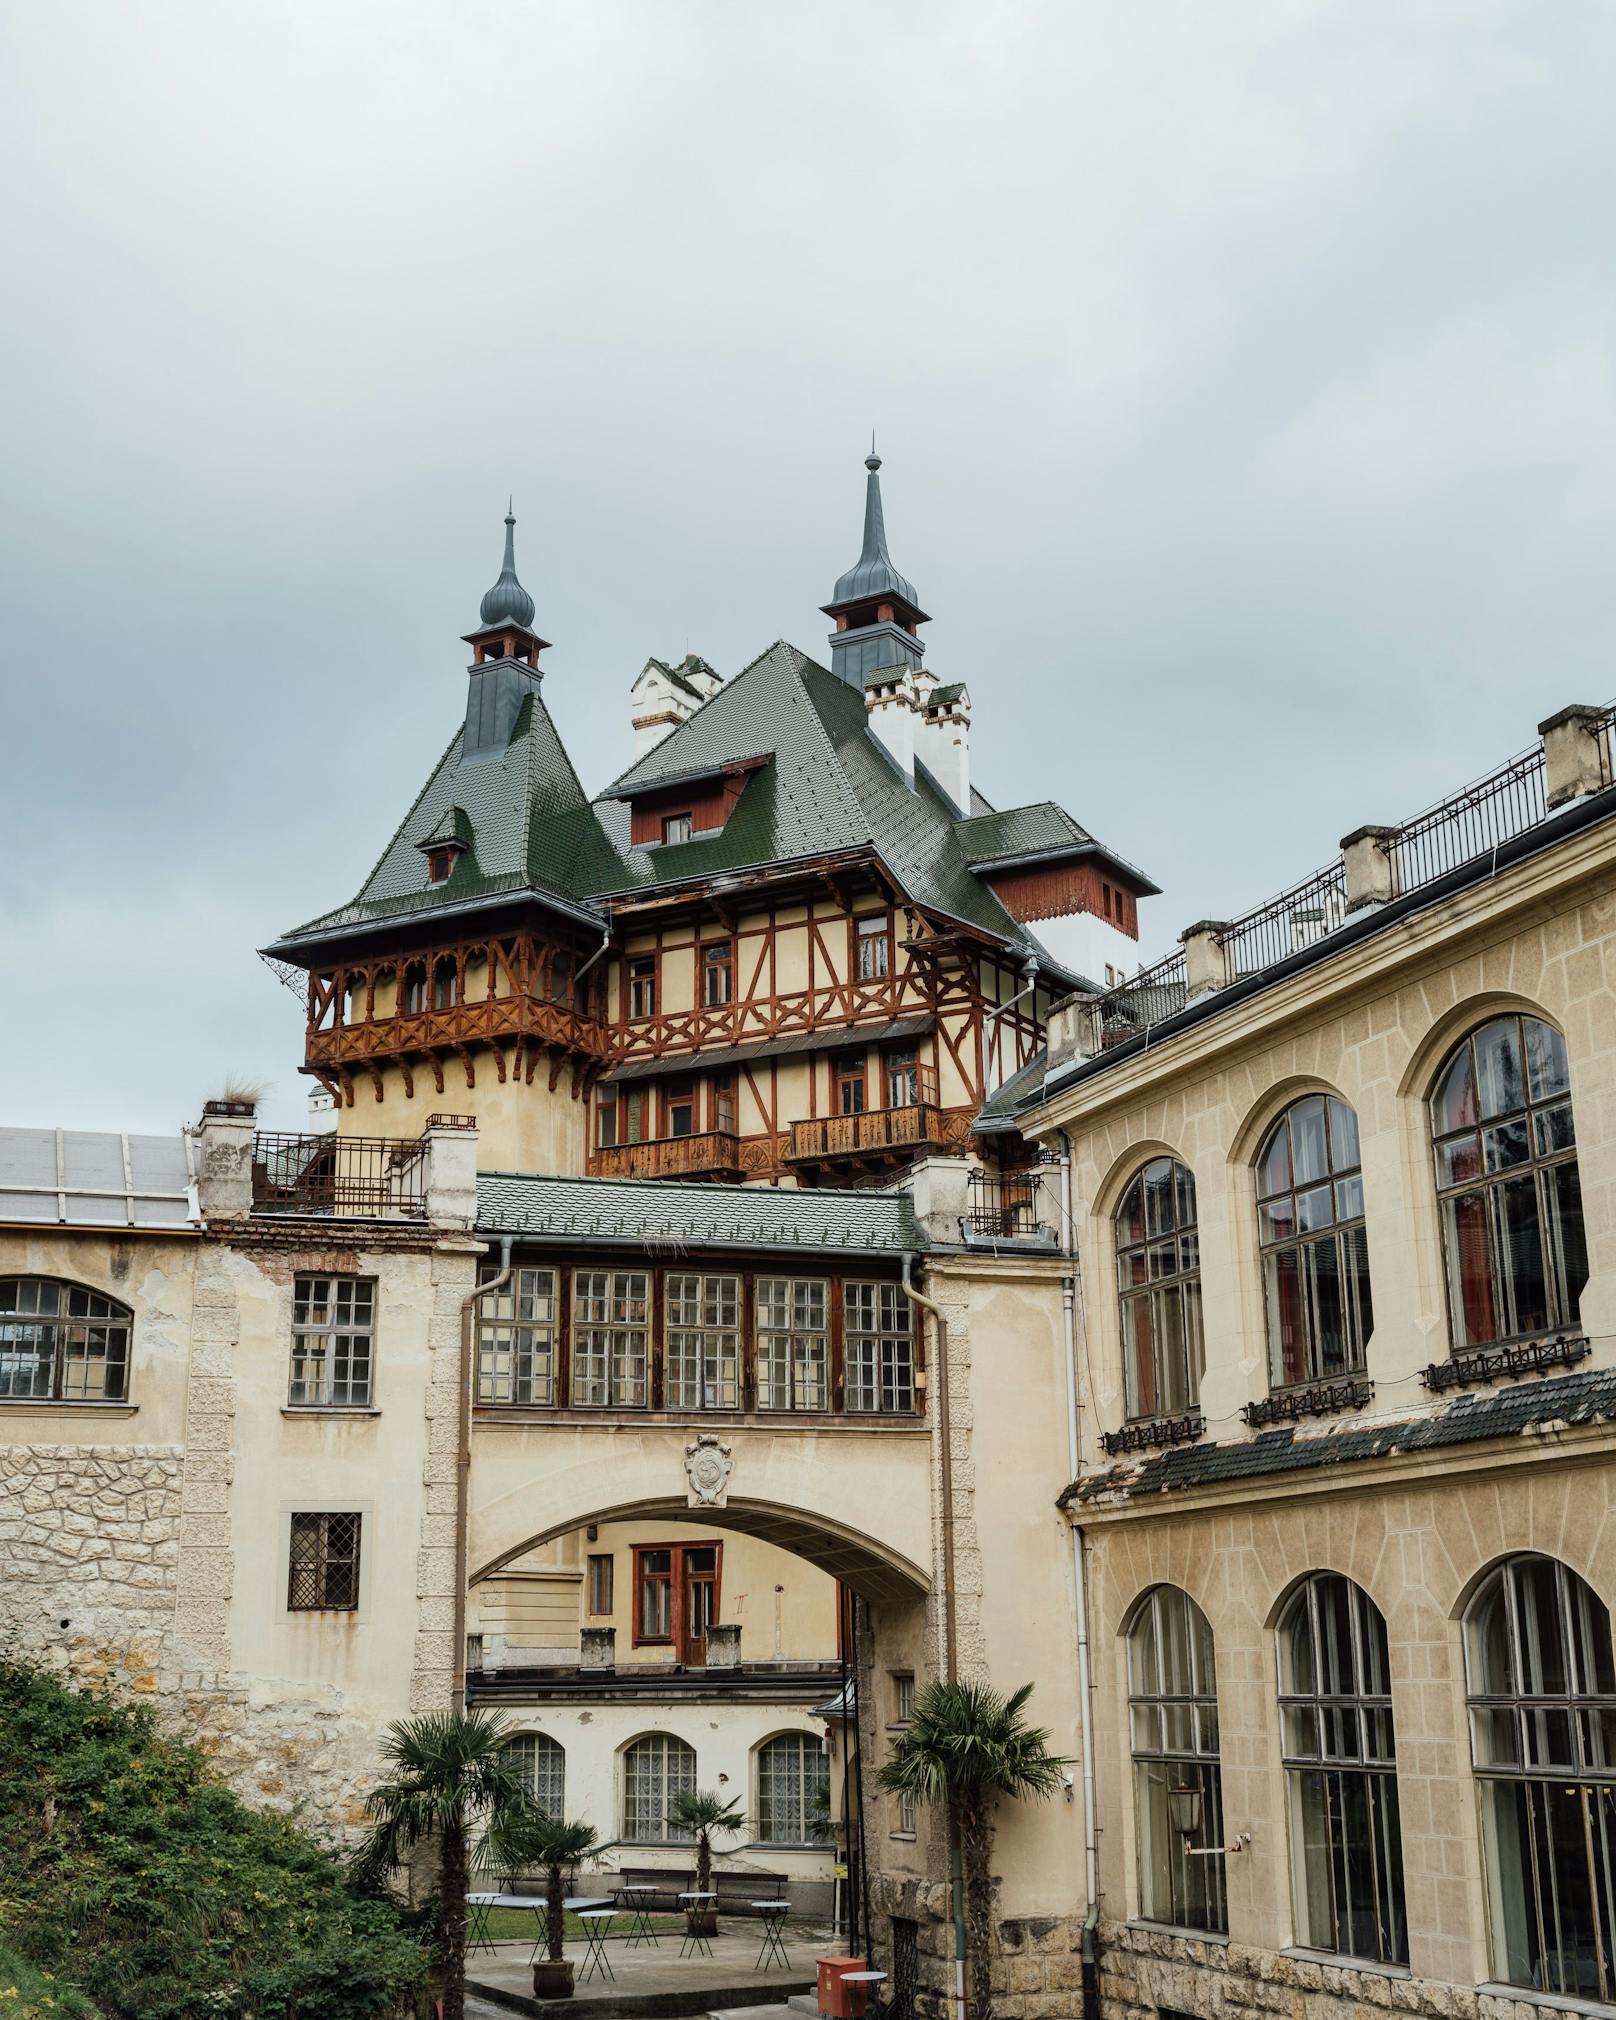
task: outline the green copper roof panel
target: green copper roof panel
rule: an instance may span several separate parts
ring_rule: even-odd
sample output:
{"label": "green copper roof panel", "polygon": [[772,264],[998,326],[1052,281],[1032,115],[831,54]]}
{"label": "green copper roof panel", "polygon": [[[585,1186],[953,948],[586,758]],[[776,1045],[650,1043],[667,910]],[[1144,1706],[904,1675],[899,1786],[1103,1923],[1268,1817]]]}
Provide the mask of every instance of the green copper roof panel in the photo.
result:
{"label": "green copper roof panel", "polygon": [[685,1248],[747,1249],[895,1255],[927,1246],[907,1192],[882,1193],[570,1178],[483,1171],[478,1176],[478,1233],[575,1242],[623,1243],[645,1253],[649,1245],[667,1241]]}
{"label": "green copper roof panel", "polygon": [[956,834],[966,861],[975,864],[1002,858],[1075,849],[1093,845],[1093,838],[1055,803],[1047,801],[964,819],[956,824]]}

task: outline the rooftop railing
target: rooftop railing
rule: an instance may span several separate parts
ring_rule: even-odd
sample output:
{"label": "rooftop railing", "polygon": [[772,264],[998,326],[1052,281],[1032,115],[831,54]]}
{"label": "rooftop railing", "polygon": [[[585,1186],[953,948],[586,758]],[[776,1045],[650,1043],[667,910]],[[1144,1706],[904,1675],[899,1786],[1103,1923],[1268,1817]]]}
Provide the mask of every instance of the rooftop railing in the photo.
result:
{"label": "rooftop railing", "polygon": [[425,1141],[262,1130],[256,1134],[253,1163],[253,1204],[255,1212],[363,1218],[424,1218],[429,1151]]}
{"label": "rooftop railing", "polygon": [[[1547,820],[1552,811],[1550,769],[1543,741],[1478,780],[1394,828],[1376,832],[1389,866],[1387,898],[1407,897],[1487,855]],[[1217,930],[1216,941],[1226,957],[1228,982],[1259,974],[1335,933],[1349,917],[1348,865],[1340,855],[1312,875]],[[1181,1012],[1189,1002],[1188,964],[1182,948],[1087,1002],[1094,1050],[1100,1051],[1142,1035]],[[1593,715],[1578,711],[1592,740],[1599,788],[1616,783],[1612,754],[1616,703]]]}

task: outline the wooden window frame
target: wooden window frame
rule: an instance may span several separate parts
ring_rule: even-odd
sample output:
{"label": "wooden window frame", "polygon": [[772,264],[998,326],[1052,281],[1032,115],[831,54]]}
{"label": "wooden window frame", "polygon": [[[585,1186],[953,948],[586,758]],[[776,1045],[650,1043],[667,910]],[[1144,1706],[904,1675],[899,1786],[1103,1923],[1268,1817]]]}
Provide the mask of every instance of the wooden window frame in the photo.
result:
{"label": "wooden window frame", "polygon": [[[706,1549],[714,1551],[713,1592],[711,1624],[719,1624],[721,1608],[723,1545],[721,1537],[677,1542],[657,1541],[634,1545],[630,1625],[632,1646],[670,1646],[680,1650],[683,1644],[682,1625],[688,1585],[684,1564],[684,1553]],[[646,1554],[663,1551],[670,1553],[669,1633],[665,1635],[646,1635],[641,1632],[641,1595],[644,1578],[642,1559]]]}
{"label": "wooden window frame", "polygon": [[[665,1140],[695,1136],[700,1133],[700,1089],[698,1075],[688,1074],[663,1083],[659,1086],[661,1137]],[[676,1131],[674,1127],[674,1110],[676,1106],[682,1108],[688,1106],[690,1121],[688,1129]]]}
{"label": "wooden window frame", "polygon": [[[624,1017],[626,1022],[643,1022],[655,1018],[660,997],[660,949],[648,952],[624,953]],[[648,1008],[635,1008],[639,998],[636,993],[645,984],[649,989]],[[650,963],[649,976],[636,976],[635,967],[642,963]]]}
{"label": "wooden window frame", "polygon": [[[678,846],[693,840],[695,836],[693,807],[662,814],[660,818],[661,846]],[[676,829],[682,822],[684,829],[683,833],[670,833],[671,829]]]}
{"label": "wooden window frame", "polygon": [[[895,973],[895,936],[893,910],[890,906],[878,911],[848,915],[850,981],[855,985],[893,981]],[[867,974],[863,971],[862,950],[867,941],[874,944],[878,934],[872,930],[866,934],[865,929],[879,926],[879,938],[884,945],[883,967],[878,972]]]}
{"label": "wooden window frame", "polygon": [[[615,1552],[595,1552],[588,1554],[586,1561],[586,1610],[591,1618],[609,1617],[614,1611],[615,1595]],[[596,1603],[602,1597],[605,1603]]]}
{"label": "wooden window frame", "polygon": [[[698,987],[700,1008],[707,1009],[730,1007],[735,999],[736,942],[733,936],[698,942]],[[717,996],[708,993],[708,977],[715,974],[723,976],[724,994]],[[722,954],[722,961],[714,961],[713,956]]]}
{"label": "wooden window frame", "polygon": [[[865,1053],[833,1055],[831,1089],[833,1114],[838,1116],[868,1112],[868,1061],[866,1052]],[[854,1085],[856,1079],[858,1091],[858,1106],[850,1108],[843,1104],[843,1092]]]}

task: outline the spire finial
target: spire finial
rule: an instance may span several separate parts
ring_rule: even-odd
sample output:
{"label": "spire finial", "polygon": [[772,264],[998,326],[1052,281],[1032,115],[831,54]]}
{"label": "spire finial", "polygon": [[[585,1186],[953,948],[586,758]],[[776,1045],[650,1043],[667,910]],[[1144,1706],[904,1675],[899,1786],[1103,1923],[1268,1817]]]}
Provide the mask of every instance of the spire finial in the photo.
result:
{"label": "spire finial", "polygon": [[872,427],[870,452],[865,461],[865,467],[873,473],[879,470],[881,466],[881,460],[876,451],[876,440],[875,431]]}
{"label": "spire finial", "polygon": [[498,580],[482,599],[480,609],[481,622],[487,627],[503,623],[514,623],[524,628],[531,628],[535,614],[535,603],[517,578],[514,550],[514,522],[513,493],[508,501],[502,569]]}

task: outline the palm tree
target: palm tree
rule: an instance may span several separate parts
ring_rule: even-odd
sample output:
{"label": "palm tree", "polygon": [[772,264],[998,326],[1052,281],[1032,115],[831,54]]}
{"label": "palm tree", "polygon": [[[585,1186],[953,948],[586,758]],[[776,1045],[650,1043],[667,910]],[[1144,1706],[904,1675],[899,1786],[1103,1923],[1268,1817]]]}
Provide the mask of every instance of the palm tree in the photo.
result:
{"label": "palm tree", "polygon": [[552,1966],[564,1965],[565,1907],[565,1872],[595,1852],[599,1841],[595,1828],[587,1822],[565,1820],[534,1809],[515,1828],[510,1841],[520,1863],[530,1862],[543,1868],[546,1881],[546,1924],[547,1954]]}
{"label": "palm tree", "polygon": [[876,1776],[881,1787],[910,1801],[945,1807],[963,1870],[972,2020],[991,2020],[991,1806],[996,1797],[1046,1799],[1064,1785],[1065,1760],[1049,1753],[1047,1730],[1028,1726],[1022,1715],[1033,1688],[1025,1684],[1007,1698],[982,1683],[938,1682],[927,1685],[916,1697],[912,1719]]}
{"label": "palm tree", "polygon": [[[699,1892],[711,1891],[713,1835],[734,1835],[745,1827],[745,1818],[738,1798],[727,1799],[715,1791],[681,1790],[671,1798],[665,1820],[675,1830],[693,1837],[696,1845],[696,1887]],[[703,1904],[702,1912],[711,1913],[710,1908]]]}
{"label": "palm tree", "polygon": [[436,1843],[439,1859],[437,1885],[441,1907],[441,1941],[444,1976],[443,2020],[464,2020],[468,1848],[472,1831],[480,1824],[502,1841],[530,1805],[516,1758],[505,1748],[505,1720],[482,1710],[426,1714],[390,1724],[379,1749],[393,1775],[370,1791],[365,1807],[374,1821],[352,1856],[355,1876],[364,1884],[381,1885],[419,1845]]}

